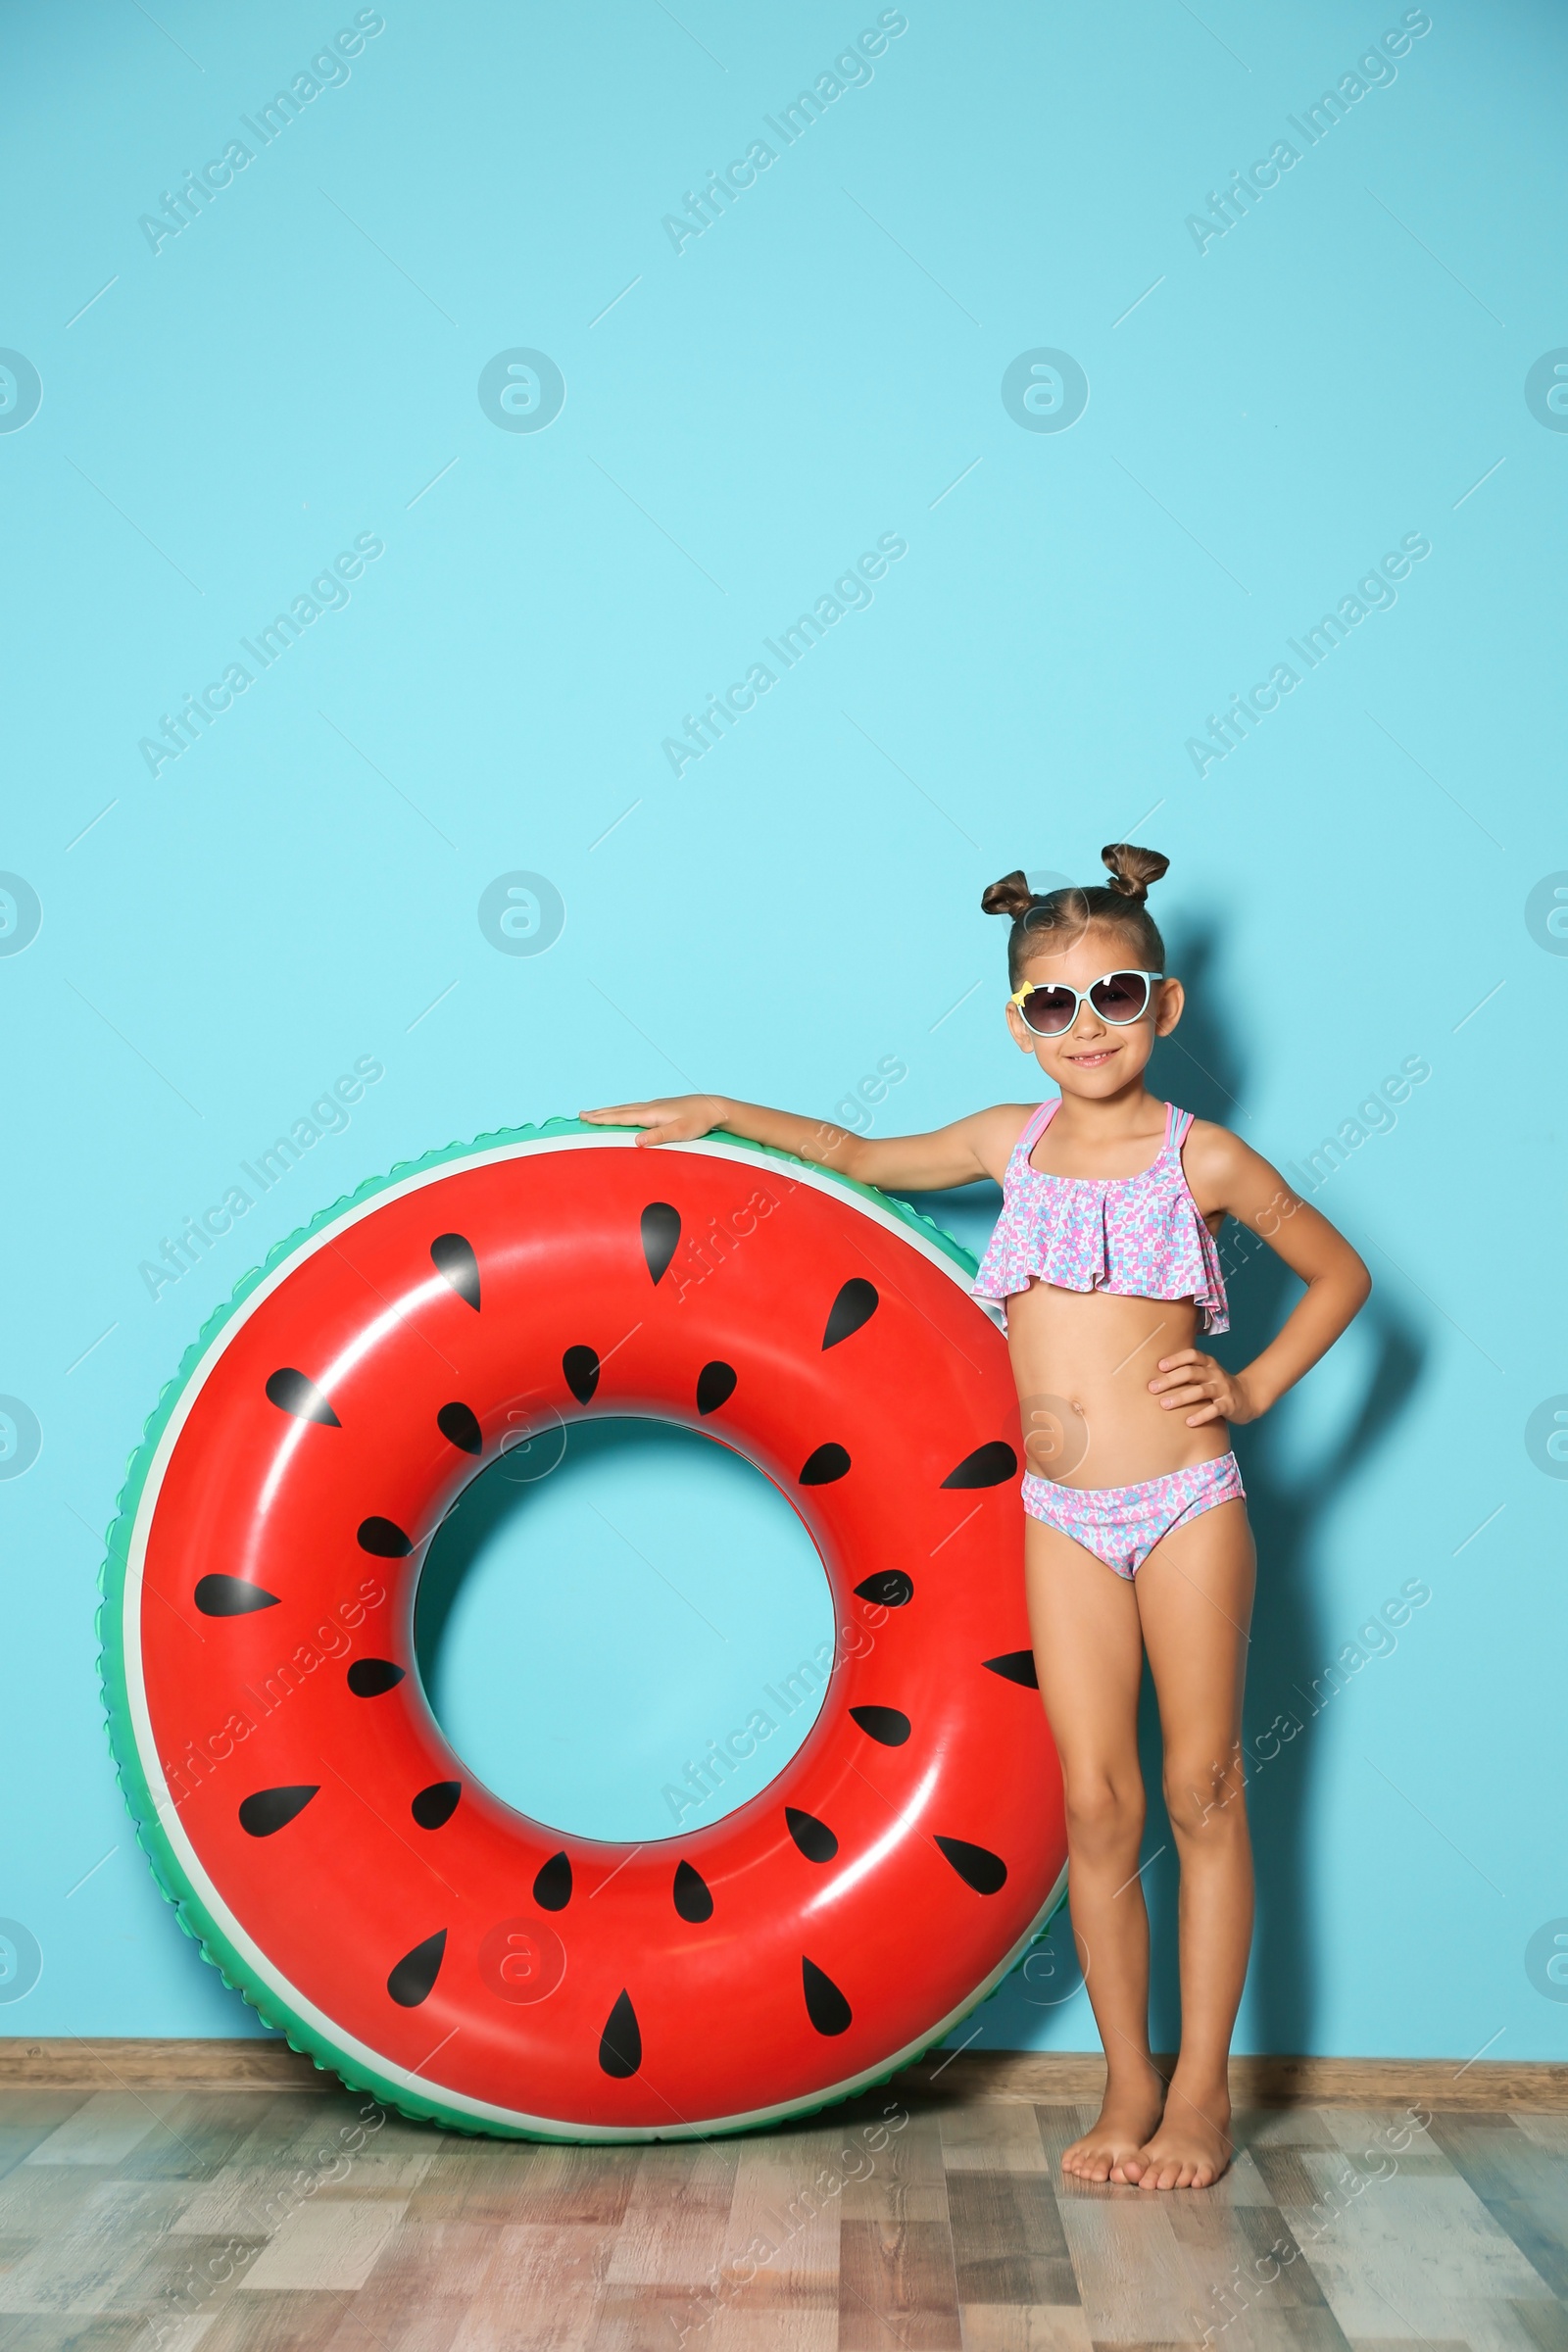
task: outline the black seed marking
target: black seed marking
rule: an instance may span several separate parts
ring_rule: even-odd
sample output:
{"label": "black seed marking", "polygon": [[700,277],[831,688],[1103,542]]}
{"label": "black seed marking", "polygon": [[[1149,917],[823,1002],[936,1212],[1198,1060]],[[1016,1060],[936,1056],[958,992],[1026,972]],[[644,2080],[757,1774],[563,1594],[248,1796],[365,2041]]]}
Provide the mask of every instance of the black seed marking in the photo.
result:
{"label": "black seed marking", "polygon": [[937,1836],[934,1840],[957,1875],[977,1893],[987,1896],[998,1892],[1007,1880],[1007,1869],[1001,1857],[983,1846],[959,1839]]}
{"label": "black seed marking", "polygon": [[358,1541],[361,1548],[375,1556],[385,1558],[401,1558],[409,1556],[414,1548],[414,1544],[407,1534],[392,1521],[384,1517],[373,1515],[361,1522],[358,1532]]}
{"label": "black seed marking", "polygon": [[438,1427],[448,1441],[471,1455],[478,1456],[483,1450],[482,1433],[476,1416],[468,1405],[459,1400],[442,1405],[436,1416]]}
{"label": "black seed marking", "polygon": [[1013,1448],[1004,1441],[991,1441],[974,1449],[941,1482],[943,1489],[974,1489],[995,1487],[1010,1480],[1017,1471],[1017,1459]]}
{"label": "black seed marking", "polygon": [[395,1965],[387,1978],[387,1991],[392,1999],[405,2008],[416,2007],[425,2000],[433,1987],[443,1959],[448,1931],[442,1930],[416,1946]]}
{"label": "black seed marking", "polygon": [[434,1831],[444,1826],[456,1810],[462,1794],[462,1781],[448,1781],[430,1785],[416,1793],[411,1802],[411,1813],[416,1824],[425,1831]]}
{"label": "black seed marking", "polygon": [[910,1738],[911,1726],[909,1718],[898,1709],[877,1705],[863,1705],[849,1709],[853,1718],[864,1733],[879,1743],[891,1747],[903,1745]]}
{"label": "black seed marking", "polygon": [[211,1573],[199,1579],[194,1589],[195,1603],[202,1613],[215,1617],[242,1616],[278,1604],[278,1597],[243,1579],[228,1574]]}
{"label": "black seed marking", "polygon": [[700,1414],[706,1415],[721,1407],[735,1391],[738,1376],[733,1368],[721,1360],[716,1359],[705,1364],[699,1375],[696,1392],[696,1400]]}
{"label": "black seed marking", "polygon": [[839,1344],[864,1325],[875,1312],[879,1303],[879,1295],[874,1285],[864,1278],[852,1277],[842,1285],[830,1309],[821,1345],[823,1351]]}
{"label": "black seed marking", "polygon": [[480,1277],[476,1254],[470,1243],[459,1234],[446,1234],[435,1238],[430,1247],[430,1257],[437,1271],[456,1293],[477,1312],[480,1308]]}
{"label": "black seed marking", "polygon": [[1025,1689],[1039,1690],[1038,1672],[1032,1650],[1026,1648],[988,1659],[983,1663],[988,1670]]}
{"label": "black seed marking", "polygon": [[875,1573],[855,1588],[857,1595],[874,1604],[892,1608],[905,1606],[912,1599],[914,1589],[912,1579],[904,1571],[896,1569]]}
{"label": "black seed marking", "polygon": [[370,1657],[354,1660],[348,1668],[346,1677],[349,1690],[356,1697],[367,1698],[379,1696],[396,1687],[405,1677],[406,1669],[388,1660]]}
{"label": "black seed marking", "polygon": [[673,1900],[678,1915],[689,1924],[701,1924],[711,1918],[714,1907],[712,1895],[705,1881],[692,1865],[683,1860],[676,1867],[673,1884]]}
{"label": "black seed marking", "polygon": [[297,1417],[330,1427],[341,1427],[340,1421],[325,1396],[307,1375],[293,1368],[280,1368],[270,1375],[266,1384],[266,1396],[276,1407]]}
{"label": "black seed marking", "polygon": [[585,1404],[593,1397],[600,1376],[600,1358],[591,1346],[579,1345],[567,1348],[563,1358],[563,1372],[569,1390],[578,1401]]}
{"label": "black seed marking", "polygon": [[802,1966],[805,2000],[809,2022],[818,2033],[830,2036],[843,2034],[852,2022],[852,2010],[844,1994],[828,1976],[808,1957],[802,1956]]}
{"label": "black seed marking", "polygon": [[668,1266],[680,1239],[681,1221],[679,1211],[667,1202],[656,1201],[645,1207],[640,1218],[641,1245],[651,1278],[656,1287]]}
{"label": "black seed marking", "polygon": [[563,1848],[550,1858],[537,1873],[533,1886],[533,1898],[543,1910],[563,1911],[570,1901],[572,1892],[572,1873],[569,1857]]}
{"label": "black seed marking", "polygon": [[799,1474],[799,1483],[807,1486],[832,1483],[843,1477],[851,1468],[851,1458],[844,1446],[828,1441],[813,1449]]}
{"label": "black seed marking", "polygon": [[623,1988],[617,1997],[602,2034],[599,2051],[599,2062],[603,2072],[615,2079],[625,2079],[635,2074],[641,2065],[642,2049],[640,2031],[628,1991]]}
{"label": "black seed marking", "polygon": [[827,1825],[809,1813],[787,1805],[785,1811],[787,1826],[799,1849],[808,1860],[817,1864],[824,1864],[832,1860],[839,1850],[839,1839]]}
{"label": "black seed marking", "polygon": [[297,1817],[318,1791],[319,1784],[281,1786],[257,1791],[241,1801],[237,1810],[241,1827],[253,1838],[270,1837]]}

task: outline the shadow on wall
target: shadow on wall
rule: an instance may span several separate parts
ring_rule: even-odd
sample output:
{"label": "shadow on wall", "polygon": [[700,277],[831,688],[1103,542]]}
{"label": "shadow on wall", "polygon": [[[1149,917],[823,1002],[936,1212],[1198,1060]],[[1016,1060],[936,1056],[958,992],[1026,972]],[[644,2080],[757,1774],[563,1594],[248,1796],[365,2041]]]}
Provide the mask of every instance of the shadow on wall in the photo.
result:
{"label": "shadow on wall", "polygon": [[[1419,1378],[1425,1350],[1403,1319],[1376,1292],[1360,1317],[1372,1348],[1372,1367],[1361,1398],[1320,1457],[1303,1470],[1287,1443],[1290,1396],[1259,1422],[1238,1430],[1235,1438],[1259,1557],[1245,1712],[1249,1811],[1257,1876],[1257,1921],[1249,1981],[1250,2040],[1262,2051],[1291,2054],[1315,2049],[1319,1951],[1307,1879],[1306,1836],[1318,1760],[1312,1684],[1342,1643],[1345,1628],[1328,1622],[1319,1597],[1317,1519],[1349,1478],[1363,1471],[1391,1431]],[[1171,964],[1189,986],[1188,1007],[1176,1036],[1157,1047],[1150,1081],[1152,1092],[1249,1138],[1241,1104],[1246,1093],[1243,1059],[1215,1013],[1216,990],[1208,983],[1218,945],[1214,930],[1203,927],[1172,942]],[[1160,1795],[1158,1719],[1146,1666],[1139,1747],[1150,1796],[1148,1851],[1165,1846],[1165,1859],[1145,1877],[1156,1959],[1151,2005],[1153,2047],[1173,2051],[1179,2040],[1175,1849]],[[1232,1329],[1208,1346],[1228,1367],[1240,1367],[1268,1345],[1299,1294],[1298,1280],[1265,1246],[1236,1262],[1240,1228],[1228,1223],[1221,1236]]]}

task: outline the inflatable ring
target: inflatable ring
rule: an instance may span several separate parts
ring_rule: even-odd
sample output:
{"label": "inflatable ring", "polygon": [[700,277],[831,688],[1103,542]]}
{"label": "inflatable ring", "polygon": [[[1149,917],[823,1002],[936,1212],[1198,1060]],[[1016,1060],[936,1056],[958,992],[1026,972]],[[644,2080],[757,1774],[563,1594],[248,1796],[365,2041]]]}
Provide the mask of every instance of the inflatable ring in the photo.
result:
{"label": "inflatable ring", "polygon": [[[555,1120],[394,1170],[285,1242],[212,1319],[152,1417],[112,1532],[100,1621],[110,1728],[125,1793],[160,1882],[208,1958],[295,2047],[409,2115],[503,2135],[619,2141],[704,2135],[805,2113],[883,2080],[952,2029],[1018,1961],[1060,1898],[1066,1854],[1059,1774],[1034,1679],[1021,1575],[1017,1408],[1004,1337],[970,1291],[974,1260],[914,1211],[826,1171],[732,1138],[640,1151],[629,1133]],[[426,1705],[414,1657],[414,1596],[424,1545],[466,1483],[505,1446],[590,1414],[660,1416],[708,1433],[762,1469],[790,1498],[826,1564],[840,1632],[820,1716],[777,1779],[725,1818],[638,1847],[565,1836],[507,1806],[465,1772]]]}

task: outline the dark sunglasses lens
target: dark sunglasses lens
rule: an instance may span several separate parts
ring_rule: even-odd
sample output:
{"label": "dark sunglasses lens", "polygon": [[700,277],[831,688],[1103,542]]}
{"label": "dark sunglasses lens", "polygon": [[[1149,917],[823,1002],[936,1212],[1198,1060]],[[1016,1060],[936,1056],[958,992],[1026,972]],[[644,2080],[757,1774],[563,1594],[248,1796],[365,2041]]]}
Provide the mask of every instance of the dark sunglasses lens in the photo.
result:
{"label": "dark sunglasses lens", "polygon": [[1112,974],[1095,984],[1090,993],[1093,1008],[1111,1024],[1125,1024],[1138,1018],[1146,1008],[1149,999],[1149,984],[1141,972],[1124,971]]}
{"label": "dark sunglasses lens", "polygon": [[1077,1000],[1073,991],[1060,987],[1037,987],[1023,1000],[1022,1010],[1027,1025],[1039,1035],[1060,1034],[1069,1027],[1076,1011]]}

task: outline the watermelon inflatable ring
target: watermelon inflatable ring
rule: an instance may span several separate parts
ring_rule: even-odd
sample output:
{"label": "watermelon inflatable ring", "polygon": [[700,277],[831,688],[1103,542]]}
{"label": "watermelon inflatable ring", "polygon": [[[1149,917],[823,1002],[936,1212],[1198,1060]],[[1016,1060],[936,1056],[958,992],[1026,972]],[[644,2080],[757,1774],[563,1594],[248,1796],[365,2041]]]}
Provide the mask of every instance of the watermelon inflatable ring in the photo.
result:
{"label": "watermelon inflatable ring", "polygon": [[[819,1168],[723,1135],[650,1152],[627,1133],[560,1120],[455,1148],[370,1183],[280,1247],[213,1318],[152,1416],[111,1534],[100,1624],[110,1732],[126,1796],[160,1883],[208,1959],[300,2051],[409,2115],[501,2135],[615,2142],[705,2135],[807,2113],[885,2079],[950,2031],[1019,1960],[1061,1897],[1065,1844],[1059,1774],[1033,1676],[1021,1569],[1017,1409],[1004,1337],[970,1291],[973,1260],[915,1211]],[[723,1819],[634,1847],[588,1840],[514,1811],[466,1773],[425,1703],[413,1648],[415,1592],[425,1544],[467,1482],[510,1446],[567,1442],[574,1419],[653,1415],[708,1433],[774,1480],[812,1536],[832,1586],[840,1637],[819,1718],[775,1781]],[[519,1661],[519,1704],[550,1660]]]}

